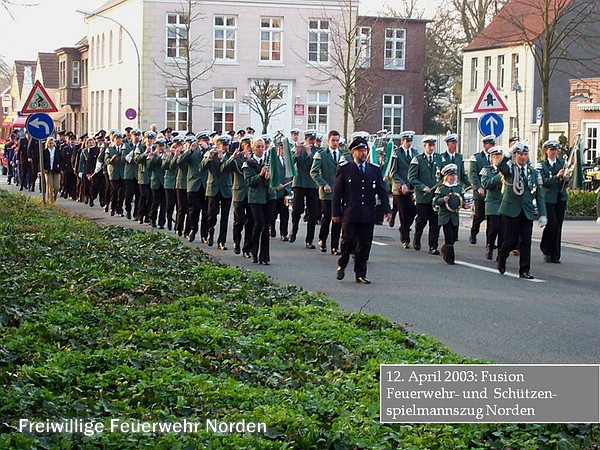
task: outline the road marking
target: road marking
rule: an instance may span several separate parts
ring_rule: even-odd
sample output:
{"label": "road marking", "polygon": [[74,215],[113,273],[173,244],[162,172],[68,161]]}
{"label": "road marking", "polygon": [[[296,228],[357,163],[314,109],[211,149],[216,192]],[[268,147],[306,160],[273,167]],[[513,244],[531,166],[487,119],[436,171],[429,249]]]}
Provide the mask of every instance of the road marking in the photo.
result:
{"label": "road marking", "polygon": [[380,246],[387,246],[388,244],[375,241],[372,241],[372,244]]}
{"label": "road marking", "polygon": [[[461,261],[456,260],[455,263],[461,265],[472,268],[488,272],[493,273],[499,274],[498,270],[488,267],[482,266]],[[519,275],[507,272],[503,276],[507,276],[520,279]],[[530,280],[524,280],[527,281],[541,283],[545,282],[545,280],[537,279],[532,279]]]}

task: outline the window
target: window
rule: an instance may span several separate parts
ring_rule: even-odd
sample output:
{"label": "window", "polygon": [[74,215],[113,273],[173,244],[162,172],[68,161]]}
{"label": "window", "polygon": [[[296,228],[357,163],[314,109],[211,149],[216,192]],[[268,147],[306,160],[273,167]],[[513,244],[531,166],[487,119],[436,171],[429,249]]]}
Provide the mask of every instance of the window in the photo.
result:
{"label": "window", "polygon": [[67,85],[67,84],[66,63],[64,60],[59,62],[59,87],[63,88],[68,86]]}
{"label": "window", "polygon": [[505,60],[504,55],[499,55],[497,58],[497,87],[500,91],[504,89],[505,81]]}
{"label": "window", "polygon": [[100,93],[99,91],[95,91],[95,117],[94,121],[95,125],[95,131],[98,131],[102,129],[100,121]]}
{"label": "window", "polygon": [[382,128],[388,130],[394,134],[399,134],[403,128],[403,95],[383,95],[383,107]]}
{"label": "window", "polygon": [[123,103],[122,88],[118,88],[118,97],[117,101],[118,101],[117,109],[117,113],[118,121],[117,127],[120,131],[122,128],[122,119],[123,113],[122,115],[123,107]]}
{"label": "window", "polygon": [[112,127],[112,90],[108,90],[108,109],[107,111],[108,123],[107,125],[110,130]]}
{"label": "window", "polygon": [[88,58],[83,58],[81,61],[81,85],[83,86],[87,86],[88,82]]}
{"label": "window", "polygon": [[213,45],[214,51],[214,59],[222,62],[227,61],[236,61],[236,37],[237,25],[236,16],[214,16],[214,41]]}
{"label": "window", "polygon": [[484,84],[491,80],[492,76],[492,60],[491,56],[488,56],[484,58]]}
{"label": "window", "polygon": [[95,66],[97,69],[100,65],[100,51],[101,47],[100,36],[97,36],[96,39],[96,53]]}
{"label": "window", "polygon": [[104,66],[105,64],[105,55],[106,45],[105,36],[106,35],[102,34],[101,54],[101,66]]}
{"label": "window", "polygon": [[470,90],[475,92],[478,88],[478,58],[472,58],[471,61],[471,85]]}
{"label": "window", "polygon": [[262,17],[260,24],[260,62],[278,62],[282,60],[282,37],[283,31],[282,22],[282,18]]}
{"label": "window", "polygon": [[118,62],[122,62],[123,50],[123,27],[119,27],[118,46]]}
{"label": "window", "polygon": [[188,58],[188,39],[187,18],[184,14],[170,13],[167,16],[167,31],[166,29],[167,40],[166,49],[168,58]]}
{"label": "window", "polygon": [[592,126],[588,125],[586,135],[586,144],[585,148],[588,150],[585,153],[585,163],[589,164],[594,162],[598,155],[598,151],[599,137],[598,133],[599,127],[597,126]]}
{"label": "window", "polygon": [[72,83],[75,87],[80,85],[80,61],[73,61],[72,64],[73,65],[72,72]]}
{"label": "window", "polygon": [[213,92],[213,129],[221,133],[234,130],[235,93],[235,89],[216,88]]}
{"label": "window", "polygon": [[104,91],[103,89],[100,93],[100,125],[99,123],[100,129],[102,129],[104,128],[104,104],[105,98]]}
{"label": "window", "polygon": [[406,29],[390,29],[385,29],[385,42],[384,65],[384,69],[397,70],[405,70],[405,57],[406,35]]}
{"label": "window", "polygon": [[311,62],[324,63],[328,62],[329,44],[329,36],[330,32],[329,27],[329,21],[326,19],[309,19],[308,60]]}
{"label": "window", "polygon": [[108,64],[112,64],[113,62],[113,34],[112,29],[109,34],[108,53]]}
{"label": "window", "polygon": [[515,85],[515,82],[518,82],[519,78],[519,54],[514,53],[516,54],[512,54],[511,69],[511,86]]}
{"label": "window", "polygon": [[309,91],[308,94],[307,104],[308,112],[308,129],[314,129],[321,133],[327,133],[328,128],[329,92],[325,91]]}
{"label": "window", "polygon": [[357,27],[357,32],[355,44],[355,56],[357,59],[357,67],[364,68],[370,68],[371,48],[371,27]]}
{"label": "window", "polygon": [[189,102],[187,89],[181,88],[180,89],[174,88],[168,88],[166,96],[166,126],[171,128],[174,130],[187,130],[188,110],[188,102]]}
{"label": "window", "polygon": [[95,39],[96,38],[92,37],[91,42],[91,44],[89,48],[89,52],[91,64],[91,65],[92,70],[95,66],[95,60],[94,58],[96,53],[95,52]]}

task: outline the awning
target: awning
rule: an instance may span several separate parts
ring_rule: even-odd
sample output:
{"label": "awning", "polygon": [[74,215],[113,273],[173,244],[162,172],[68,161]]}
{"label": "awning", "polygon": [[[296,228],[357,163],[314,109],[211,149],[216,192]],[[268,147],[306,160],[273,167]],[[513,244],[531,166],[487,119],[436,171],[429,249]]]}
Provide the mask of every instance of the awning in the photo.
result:
{"label": "awning", "polygon": [[579,110],[586,111],[600,111],[600,103],[588,103],[586,104],[578,104],[577,107]]}
{"label": "awning", "polygon": [[28,116],[26,115],[20,115],[22,116],[17,116],[14,120],[13,124],[14,128],[23,128],[25,127]]}

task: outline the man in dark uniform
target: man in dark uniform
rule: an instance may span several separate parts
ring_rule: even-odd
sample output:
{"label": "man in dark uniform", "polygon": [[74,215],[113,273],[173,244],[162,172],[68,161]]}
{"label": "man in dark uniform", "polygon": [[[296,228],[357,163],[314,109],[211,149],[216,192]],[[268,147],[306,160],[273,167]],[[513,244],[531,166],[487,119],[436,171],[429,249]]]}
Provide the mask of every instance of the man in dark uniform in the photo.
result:
{"label": "man in dark uniform", "polygon": [[24,135],[19,139],[18,150],[18,156],[21,167],[21,172],[20,191],[23,191],[23,189],[29,189],[32,178],[34,176],[32,172],[32,165],[30,160],[28,156],[28,148],[29,142],[28,137]]}
{"label": "man in dark uniform", "polygon": [[470,159],[469,175],[473,189],[473,201],[474,211],[469,241],[472,245],[477,243],[477,234],[479,233],[481,224],[485,219],[485,190],[481,185],[480,174],[481,170],[490,164],[490,161],[488,153],[491,148],[495,146],[496,136],[492,134],[484,137],[482,141],[484,149],[480,152],[473,154]]}
{"label": "man in dark uniform", "polygon": [[465,189],[471,185],[469,177],[465,170],[463,155],[457,152],[458,142],[458,134],[449,134],[444,138],[447,148],[445,152],[441,154],[442,160],[442,168],[449,164],[455,164],[457,167],[457,180]]}
{"label": "man in dark uniform", "polygon": [[73,163],[79,151],[79,147],[75,143],[75,135],[71,133],[68,136],[66,144],[63,145],[61,149],[63,160],[63,180],[64,182],[62,194],[63,198],[71,197],[74,201],[77,197],[77,176]]}
{"label": "man in dark uniform", "polygon": [[125,194],[124,185],[125,155],[128,149],[123,142],[123,136],[118,130],[113,132],[112,137],[112,142],[106,150],[104,158],[108,169],[109,178],[111,183],[111,193],[110,216],[117,214],[121,217],[123,216],[123,205]]}
{"label": "man in dark uniform", "polygon": [[428,245],[429,243],[429,253],[433,255],[439,255],[438,244],[439,233],[438,216],[433,208],[432,203],[435,186],[440,180],[442,164],[441,156],[435,152],[435,148],[436,138],[432,136],[427,136],[423,139],[424,153],[412,159],[408,173],[408,180],[414,186],[417,205],[416,227],[413,246],[418,252],[421,248],[421,239],[425,226],[429,223]]}
{"label": "man in dark uniform", "polygon": [[395,208],[399,215],[400,226],[399,230],[402,244],[404,249],[410,249],[410,230],[416,215],[416,208],[412,198],[414,189],[408,180],[408,172],[411,160],[419,154],[412,146],[414,135],[414,131],[404,131],[400,134],[401,144],[392,155],[393,160],[390,172],[390,176],[392,183],[392,192]]}
{"label": "man in dark uniform", "polygon": [[531,240],[534,215],[534,198],[537,202],[539,213],[539,226],[544,227],[547,223],[546,209],[543,192],[541,175],[528,163],[528,147],[519,142],[513,148],[515,155],[514,161],[509,157],[504,157],[495,167],[503,175],[505,183],[502,193],[502,200],[500,208],[504,241],[498,255],[497,269],[503,275],[506,270],[506,262],[509,254],[515,247],[520,237],[519,250],[520,254],[519,267],[519,277],[526,279],[533,279],[530,270]]}
{"label": "man in dark uniform", "polygon": [[391,211],[389,205],[387,192],[379,167],[367,162],[369,147],[367,140],[363,137],[356,137],[349,146],[353,158],[352,162],[342,161],[336,174],[333,191],[332,206],[332,220],[337,223],[342,223],[342,233],[341,254],[336,272],[336,277],[339,281],[345,277],[345,269],[349,261],[350,253],[354,252],[356,256],[354,265],[355,279],[357,283],[366,284],[371,283],[367,276],[367,265],[373,238],[374,225],[377,220],[376,213],[376,197],[378,197],[387,220],[391,220]]}
{"label": "man in dark uniform", "polygon": [[495,146],[489,150],[491,162],[489,166],[484,167],[480,173],[480,177],[483,189],[485,190],[485,211],[487,223],[486,240],[486,259],[493,260],[493,252],[495,248],[501,249],[503,239],[500,212],[500,208],[502,197],[502,189],[503,183],[502,176],[494,166],[497,165],[503,156],[503,151],[501,147]]}
{"label": "man in dark uniform", "polygon": [[558,149],[559,143],[555,140],[548,140],[543,143],[543,148],[546,154],[546,160],[539,163],[536,168],[540,174],[542,178],[543,187],[547,213],[548,223],[543,232],[540,244],[540,248],[544,256],[544,261],[552,263],[560,263],[561,251],[562,229],[567,204],[568,196],[566,188],[569,180],[569,176],[566,172],[566,164],[563,158],[558,158]]}

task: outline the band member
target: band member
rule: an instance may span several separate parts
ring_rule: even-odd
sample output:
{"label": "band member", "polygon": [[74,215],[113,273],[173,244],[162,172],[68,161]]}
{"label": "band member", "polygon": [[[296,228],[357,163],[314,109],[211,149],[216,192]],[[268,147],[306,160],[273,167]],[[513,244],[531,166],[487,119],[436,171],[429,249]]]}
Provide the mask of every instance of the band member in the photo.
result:
{"label": "band member", "polygon": [[173,157],[171,160],[171,169],[176,171],[176,178],[175,185],[177,205],[175,223],[175,231],[179,237],[183,236],[187,239],[190,233],[191,227],[189,216],[189,208],[187,194],[187,176],[188,168],[187,164],[179,162],[179,157],[186,151],[191,148],[196,149],[198,148],[197,140],[193,133],[185,137],[183,147],[176,146]]}
{"label": "band member", "polygon": [[311,249],[316,249],[313,243],[316,225],[320,217],[320,211],[318,197],[317,185],[310,175],[313,158],[318,150],[315,144],[317,134],[315,130],[308,130],[304,132],[305,137],[305,141],[296,147],[296,152],[294,157],[297,169],[297,176],[295,176],[292,183],[294,196],[293,200],[292,219],[292,231],[288,242],[292,243],[295,242],[298,232],[300,219],[306,207],[307,217],[307,233],[305,241],[306,248]]}
{"label": "band member", "polygon": [[503,176],[505,185],[503,189],[500,209],[503,234],[503,243],[498,255],[498,271],[503,275],[506,270],[506,260],[520,237],[519,253],[519,278],[530,279],[534,278],[530,273],[531,238],[534,215],[534,198],[537,202],[539,213],[539,225],[543,228],[547,223],[546,210],[542,186],[542,180],[540,174],[528,163],[529,153],[528,147],[522,143],[517,143],[513,148],[515,157],[514,162],[510,157],[505,157],[495,166]]}
{"label": "band member", "polygon": [[[291,192],[291,185],[292,178],[283,176],[281,180],[284,188],[280,190],[276,190],[276,194],[274,210],[271,218],[270,229],[270,237],[276,237],[276,220],[279,216],[279,222],[280,240],[284,242],[289,241],[288,235],[289,215],[289,196]],[[283,143],[279,143],[277,147],[278,156],[277,159],[278,168],[280,174],[285,174],[284,148]]]}
{"label": "band member", "polygon": [[137,211],[138,211],[137,219],[140,224],[150,223],[150,212],[152,201],[150,186],[151,176],[151,171],[147,170],[147,166],[146,161],[149,155],[153,150],[153,145],[157,135],[152,131],[147,131],[145,134],[144,141],[134,152],[135,161],[138,166],[138,172],[137,177],[139,189],[139,198]]}
{"label": "band member", "polygon": [[183,145],[184,138],[179,136],[174,137],[171,145],[164,153],[162,161],[162,167],[164,174],[164,180],[165,212],[167,228],[170,232],[173,228],[173,215],[177,203],[176,188],[176,183],[177,169],[172,167],[172,162],[181,152]]}
{"label": "band member", "polygon": [[448,164],[455,164],[457,167],[457,181],[466,189],[471,186],[471,183],[468,175],[464,167],[464,162],[463,155],[457,152],[458,144],[458,134],[449,134],[444,139],[447,148],[445,152],[441,154],[442,160],[442,167]]}
{"label": "band member", "polygon": [[328,148],[319,150],[314,156],[310,174],[319,187],[319,198],[321,206],[321,222],[319,236],[318,246],[321,252],[327,252],[326,243],[331,224],[331,253],[334,255],[339,255],[339,241],[341,230],[341,223],[331,222],[332,193],[335,176],[339,162],[351,159],[350,155],[346,153],[342,154],[339,145],[340,136],[339,132],[333,130],[328,133],[327,141]]}
{"label": "band member", "polygon": [[78,174],[82,185],[83,195],[86,199],[87,204],[92,208],[94,205],[94,201],[99,191],[98,188],[93,186],[94,181],[93,178],[96,173],[96,166],[98,161],[99,149],[94,138],[90,137],[83,142],[83,148],[79,157]]}
{"label": "band member", "polygon": [[414,131],[404,131],[400,134],[401,144],[392,155],[393,160],[390,172],[390,176],[392,184],[392,192],[395,209],[398,212],[400,224],[399,230],[403,249],[410,249],[410,231],[416,215],[416,206],[412,199],[414,189],[408,178],[408,173],[410,162],[419,154],[412,146],[414,135]]}
{"label": "band member", "polygon": [[495,248],[500,249],[503,242],[502,228],[500,214],[500,208],[502,197],[502,189],[503,183],[502,176],[495,167],[503,157],[503,151],[501,147],[495,146],[489,150],[491,164],[483,168],[480,173],[480,178],[482,187],[485,191],[485,211],[487,223],[486,240],[486,259],[493,260],[493,252]]}
{"label": "band member", "polygon": [[137,178],[138,172],[138,167],[135,158],[136,152],[140,154],[140,149],[142,137],[142,132],[138,129],[131,129],[129,136],[130,141],[127,144],[127,152],[125,156],[124,182],[125,188],[125,200],[124,200],[127,220],[132,218],[132,203],[133,205],[133,217],[137,218],[138,214],[137,208],[138,206],[139,190],[139,186]]}
{"label": "band member", "polygon": [[374,226],[377,219],[376,209],[377,197],[381,203],[383,212],[389,222],[391,218],[391,212],[389,204],[387,191],[379,167],[367,162],[369,150],[368,142],[364,137],[360,136],[354,139],[349,147],[353,160],[352,162],[342,161],[339,166],[335,179],[332,200],[332,220],[337,223],[342,223],[342,231],[341,254],[336,272],[336,279],[343,280],[349,260],[351,251],[355,253],[355,260],[354,269],[356,282],[363,284],[372,283],[367,277],[367,264],[373,239]]}
{"label": "band member", "polygon": [[439,255],[438,245],[439,233],[438,218],[437,214],[433,209],[432,203],[434,191],[434,187],[439,180],[442,161],[440,155],[435,153],[436,138],[432,136],[427,136],[423,139],[424,153],[418,156],[414,157],[411,161],[408,173],[408,180],[414,187],[417,206],[416,227],[413,246],[418,252],[421,248],[421,239],[425,226],[429,223],[428,245],[429,243],[429,253],[435,255]]}
{"label": "band member", "polygon": [[485,220],[485,191],[481,184],[479,174],[483,168],[489,165],[490,161],[488,153],[489,149],[495,146],[496,137],[494,134],[485,136],[482,140],[483,150],[472,155],[470,159],[469,176],[473,190],[473,199],[474,211],[469,241],[472,244],[476,244],[481,223]]}
{"label": "band member", "polygon": [[543,143],[543,148],[546,154],[546,160],[539,163],[536,168],[541,175],[548,220],[548,225],[544,228],[540,244],[540,248],[544,256],[544,261],[551,263],[560,263],[561,251],[562,229],[568,199],[567,186],[570,176],[567,171],[566,165],[564,159],[558,157],[558,149],[559,143],[555,140],[548,140]]}
{"label": "band member", "polygon": [[458,182],[458,166],[453,163],[447,163],[441,170],[441,174],[443,178],[443,184],[436,188],[433,201],[433,205],[438,212],[438,224],[443,228],[444,234],[444,244],[441,251],[443,259],[446,263],[451,265],[455,264],[455,255],[454,244],[457,240],[459,221],[459,210],[464,204],[464,190]]}
{"label": "band member", "polygon": [[63,189],[62,194],[63,198],[71,197],[72,201],[77,199],[77,178],[75,170],[71,161],[75,160],[80,147],[75,144],[75,135],[69,134],[68,138],[65,144],[61,146],[61,151],[64,163],[63,171]]}
{"label": "band member", "polygon": [[124,176],[126,147],[123,141],[123,136],[119,131],[114,131],[112,135],[113,139],[112,143],[108,148],[105,154],[105,161],[107,165],[109,177],[111,184],[111,216],[117,214],[122,217],[123,215],[124,189]]}

